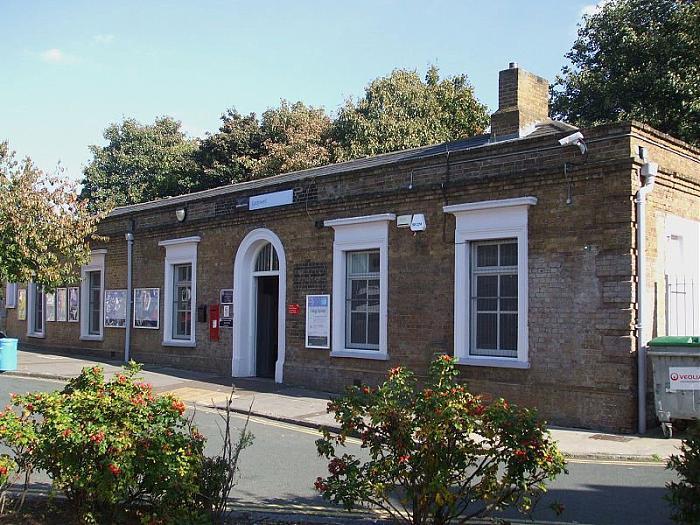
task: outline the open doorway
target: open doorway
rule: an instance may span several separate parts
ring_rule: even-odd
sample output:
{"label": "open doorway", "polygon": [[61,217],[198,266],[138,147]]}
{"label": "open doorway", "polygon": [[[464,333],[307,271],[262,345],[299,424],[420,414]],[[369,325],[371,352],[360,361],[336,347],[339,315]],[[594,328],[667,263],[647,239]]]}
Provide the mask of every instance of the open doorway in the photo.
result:
{"label": "open doorway", "polygon": [[278,308],[279,276],[262,276],[256,278],[257,297],[256,308],[256,377],[274,378],[278,349]]}

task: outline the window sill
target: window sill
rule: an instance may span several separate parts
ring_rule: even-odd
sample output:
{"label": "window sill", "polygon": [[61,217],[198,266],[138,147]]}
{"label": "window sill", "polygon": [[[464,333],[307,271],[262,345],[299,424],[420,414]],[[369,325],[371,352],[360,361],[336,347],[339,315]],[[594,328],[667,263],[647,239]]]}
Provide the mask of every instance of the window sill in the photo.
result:
{"label": "window sill", "polygon": [[81,335],[79,339],[85,341],[103,341],[104,339],[103,335]]}
{"label": "window sill", "polygon": [[45,338],[45,334],[43,333],[29,333],[28,332],[27,337],[36,338]]}
{"label": "window sill", "polygon": [[379,360],[384,361],[388,360],[388,354],[378,351],[367,351],[347,349],[337,351],[333,351],[330,353],[330,357],[348,358],[352,358],[374,360]]}
{"label": "window sill", "polygon": [[196,342],[192,340],[163,340],[162,346],[170,347],[174,347],[195,348],[196,346]]}
{"label": "window sill", "polygon": [[517,360],[516,358],[478,357],[470,356],[470,357],[459,356],[457,360],[457,365],[491,367],[502,368],[525,369],[531,368],[528,361]]}

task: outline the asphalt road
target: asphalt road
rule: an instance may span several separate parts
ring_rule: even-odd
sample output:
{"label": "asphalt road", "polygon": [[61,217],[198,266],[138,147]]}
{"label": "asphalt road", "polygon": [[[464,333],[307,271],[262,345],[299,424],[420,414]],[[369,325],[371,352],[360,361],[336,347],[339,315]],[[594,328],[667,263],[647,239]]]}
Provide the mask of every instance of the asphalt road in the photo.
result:
{"label": "asphalt road", "polygon": [[[674,477],[673,473],[664,469],[662,464],[638,463],[575,461],[569,463],[569,474],[555,480],[533,517],[540,522],[595,524],[647,524],[660,525],[672,523],[669,518],[670,508],[663,498],[666,492],[665,484]],[[326,474],[325,463],[317,456],[314,443],[318,436],[316,430],[255,418],[248,424],[255,437],[254,444],[242,454],[240,481],[232,495],[243,509],[286,512],[302,511],[321,515],[348,516],[345,512],[326,503],[313,491],[313,482],[317,476]],[[0,375],[0,408],[8,402],[10,393],[40,390],[51,390],[62,387],[58,382],[10,377]],[[219,430],[220,416],[212,410],[197,409],[195,419],[200,431],[208,437],[208,452],[216,452],[221,442]],[[549,508],[549,504],[554,501],[562,503],[565,508],[564,514],[558,518]],[[234,415],[234,428],[240,429],[245,421],[241,415]],[[356,443],[349,443],[350,452],[362,453]],[[41,485],[49,481],[39,476],[34,480]],[[505,516],[514,518],[518,515],[509,513]]]}

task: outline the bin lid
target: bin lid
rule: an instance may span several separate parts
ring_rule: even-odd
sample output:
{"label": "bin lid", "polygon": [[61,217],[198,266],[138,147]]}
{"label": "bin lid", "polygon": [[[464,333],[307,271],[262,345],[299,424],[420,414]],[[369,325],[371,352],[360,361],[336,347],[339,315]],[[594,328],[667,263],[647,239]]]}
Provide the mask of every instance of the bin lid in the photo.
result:
{"label": "bin lid", "polygon": [[700,336],[664,336],[652,339],[649,343],[649,346],[654,347],[696,347],[700,348]]}

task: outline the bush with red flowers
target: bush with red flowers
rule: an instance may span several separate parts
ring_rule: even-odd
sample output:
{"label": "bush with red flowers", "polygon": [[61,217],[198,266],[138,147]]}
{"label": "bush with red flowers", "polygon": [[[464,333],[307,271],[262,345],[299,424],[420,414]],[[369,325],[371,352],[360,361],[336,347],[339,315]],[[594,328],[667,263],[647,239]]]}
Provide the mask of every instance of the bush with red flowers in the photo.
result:
{"label": "bush with red flowers", "polygon": [[[341,430],[336,436],[326,430],[316,443],[319,454],[329,460],[329,476],[317,479],[314,486],[324,497],[350,510],[359,506],[373,506],[385,509],[395,520],[413,524],[462,522],[471,518],[487,516],[506,507],[514,507],[528,513],[546,489],[545,481],[565,471],[564,459],[534,411],[510,405],[502,399],[486,406],[480,398],[469,393],[458,382],[453,358],[441,355],[431,365],[425,387],[419,390],[414,374],[401,367],[391,369],[387,381],[377,388],[352,387],[344,397],[329,403],[329,412],[333,412]],[[364,462],[354,455],[340,452],[338,448],[344,446],[347,436],[360,435],[362,447],[368,450],[370,459]]]}
{"label": "bush with red flowers", "polygon": [[121,511],[138,508],[165,520],[175,513],[179,519],[193,508],[198,491],[197,476],[203,457],[204,439],[183,415],[184,404],[171,396],[155,396],[150,385],[136,381],[139,366],[133,363],[107,382],[100,367],[86,368],[61,391],[32,393],[12,397],[12,406],[0,414],[0,442],[10,448],[17,464],[28,473],[36,469],[44,470],[51,478],[54,488],[63,493],[79,519],[91,518],[100,522],[115,522]]}

